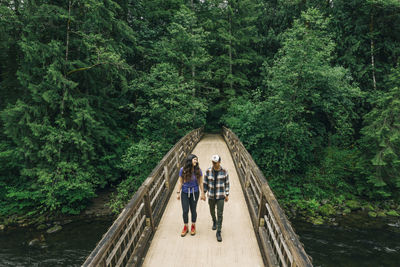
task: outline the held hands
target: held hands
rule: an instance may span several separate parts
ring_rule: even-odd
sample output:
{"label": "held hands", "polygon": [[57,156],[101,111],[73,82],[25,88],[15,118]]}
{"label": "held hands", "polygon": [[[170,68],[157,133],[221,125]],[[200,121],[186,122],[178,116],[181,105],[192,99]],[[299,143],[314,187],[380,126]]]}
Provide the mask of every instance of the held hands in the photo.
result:
{"label": "held hands", "polygon": [[[204,201],[206,200],[206,197],[204,193],[203,194],[202,192],[201,197],[200,199]],[[180,200],[180,192],[177,192],[177,200]]]}

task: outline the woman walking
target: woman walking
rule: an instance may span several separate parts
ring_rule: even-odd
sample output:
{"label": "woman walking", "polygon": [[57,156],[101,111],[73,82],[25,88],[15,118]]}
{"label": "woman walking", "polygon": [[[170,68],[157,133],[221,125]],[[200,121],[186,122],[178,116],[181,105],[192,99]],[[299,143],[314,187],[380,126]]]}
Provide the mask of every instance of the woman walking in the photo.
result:
{"label": "woman walking", "polygon": [[197,211],[196,213],[197,203],[199,198],[199,194],[201,194],[201,200],[206,200],[203,188],[203,175],[198,163],[198,159],[196,155],[190,154],[187,158],[184,167],[180,168],[178,184],[177,199],[181,201],[183,213],[184,228],[183,229],[181,235],[183,237],[187,234],[188,230],[188,214],[190,208],[192,225],[191,226],[191,235],[195,235],[196,232],[195,225],[197,217]]}

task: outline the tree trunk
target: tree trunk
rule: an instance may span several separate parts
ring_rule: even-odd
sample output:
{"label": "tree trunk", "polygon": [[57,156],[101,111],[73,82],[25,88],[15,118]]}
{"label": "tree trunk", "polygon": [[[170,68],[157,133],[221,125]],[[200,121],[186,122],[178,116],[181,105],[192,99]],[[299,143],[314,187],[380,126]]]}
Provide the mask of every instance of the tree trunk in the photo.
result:
{"label": "tree trunk", "polygon": [[374,30],[373,25],[374,27],[374,20],[373,22],[374,17],[373,16],[373,12],[371,12],[370,29],[370,36],[371,34],[370,40],[371,58],[372,73],[373,83],[373,87],[375,91],[376,89],[376,85],[375,68],[374,49],[373,31]]}
{"label": "tree trunk", "polygon": [[232,21],[231,14],[228,14],[229,18],[229,70],[230,78],[229,80],[230,88],[231,93],[233,88],[232,75]]}
{"label": "tree trunk", "polygon": [[[70,25],[71,19],[70,19],[72,3],[71,0],[69,0],[68,5],[68,19],[67,23],[66,40],[66,50],[65,54],[64,73],[64,78],[67,79],[67,65],[69,53],[69,47],[70,29]],[[67,88],[65,83],[64,81],[62,95],[61,110],[60,112],[62,117],[64,114],[65,96]],[[61,134],[60,134],[58,152],[59,161],[61,158],[62,136]]]}
{"label": "tree trunk", "polygon": [[[71,7],[72,5],[71,0],[68,3],[68,19],[67,23],[66,42],[65,63],[64,66],[64,78],[67,79],[67,66],[69,51],[69,47],[70,29],[70,23]],[[64,82],[62,98],[61,111],[61,115],[65,114],[64,113],[64,101],[66,89],[66,86]]]}

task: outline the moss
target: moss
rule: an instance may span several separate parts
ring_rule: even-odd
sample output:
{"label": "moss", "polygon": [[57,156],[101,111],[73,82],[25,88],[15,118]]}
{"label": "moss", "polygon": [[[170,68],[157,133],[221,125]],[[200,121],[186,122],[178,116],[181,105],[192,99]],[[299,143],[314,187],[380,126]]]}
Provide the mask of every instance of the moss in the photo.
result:
{"label": "moss", "polygon": [[61,230],[62,228],[62,226],[58,225],[56,225],[52,227],[46,231],[48,234],[56,233],[57,232]]}
{"label": "moss", "polygon": [[349,200],[346,202],[346,206],[350,208],[352,210],[356,210],[361,208],[361,206],[359,202],[355,200]]}
{"label": "moss", "polygon": [[331,204],[327,204],[323,205],[320,209],[320,213],[324,216],[331,216],[335,214],[336,212],[334,208]]}
{"label": "moss", "polygon": [[47,225],[43,224],[40,224],[37,228],[37,230],[43,230],[47,228]]}
{"label": "moss", "polygon": [[362,207],[362,208],[367,211],[375,211],[375,207],[370,204],[367,204]]}
{"label": "moss", "polygon": [[399,217],[400,216],[398,212],[394,210],[391,210],[385,213],[390,216]]}
{"label": "moss", "polygon": [[377,214],[378,217],[386,217],[386,215],[384,211],[378,211]]}
{"label": "moss", "polygon": [[320,217],[314,218],[316,217],[312,217],[311,219],[311,223],[315,225],[320,225],[324,224],[324,220]]}
{"label": "moss", "polygon": [[368,212],[368,214],[369,216],[374,218],[377,217],[377,213],[372,211]]}

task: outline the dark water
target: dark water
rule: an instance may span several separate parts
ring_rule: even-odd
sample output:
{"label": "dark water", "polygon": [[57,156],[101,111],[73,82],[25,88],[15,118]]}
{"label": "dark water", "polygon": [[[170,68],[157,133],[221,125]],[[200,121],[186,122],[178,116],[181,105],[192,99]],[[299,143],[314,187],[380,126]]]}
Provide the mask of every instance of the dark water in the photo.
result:
{"label": "dark water", "polygon": [[[80,266],[85,260],[111,224],[113,220],[109,220],[86,222],[82,221],[78,222],[74,222],[63,226],[62,230],[56,233],[48,234],[32,229],[21,228],[17,230],[9,230],[0,234],[0,266],[47,266],[51,267],[58,266]],[[45,241],[33,246],[29,246],[29,241],[35,238],[40,238],[43,233]]]}
{"label": "dark water", "polygon": [[400,267],[400,220],[388,219],[371,219],[362,215],[354,215],[347,218],[340,219],[338,226],[314,226],[310,224],[302,222],[294,221],[292,223],[304,246],[306,251],[313,259],[314,266],[335,267],[341,266],[348,267],[364,267],[368,266],[375,267],[385,266],[396,267]]}
{"label": "dark water", "polygon": [[[356,216],[347,217],[338,222],[340,226],[314,226],[305,222],[292,221],[293,226],[304,244],[307,253],[312,256],[314,266],[343,266],[360,267],[371,266],[375,267],[382,266],[400,267],[400,221],[384,219],[373,220],[366,217]],[[0,266],[80,266],[112,223],[111,220],[88,222],[75,222],[64,226],[60,232],[52,234],[46,234],[40,231],[22,228],[0,233]],[[42,233],[45,241],[33,247],[28,245],[29,241],[35,238],[40,238]]]}

